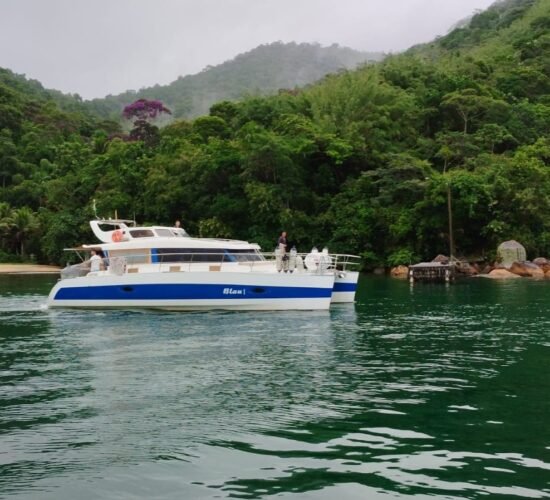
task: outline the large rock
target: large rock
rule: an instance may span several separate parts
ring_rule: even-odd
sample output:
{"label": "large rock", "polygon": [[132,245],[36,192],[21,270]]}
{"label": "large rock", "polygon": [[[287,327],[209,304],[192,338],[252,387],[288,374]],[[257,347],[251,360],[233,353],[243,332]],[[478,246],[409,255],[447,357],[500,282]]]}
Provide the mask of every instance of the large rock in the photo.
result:
{"label": "large rock", "polygon": [[531,273],[524,267],[523,263],[515,262],[513,262],[509,267],[508,269],[510,272],[522,277],[530,277]]}
{"label": "large rock", "polygon": [[513,273],[523,277],[544,278],[544,271],[540,267],[535,264],[531,262],[513,262],[509,270]]}
{"label": "large rock", "polygon": [[408,267],[403,265],[399,265],[399,266],[392,268],[390,273],[392,277],[397,278],[404,279],[408,279],[409,269]]}
{"label": "large rock", "polygon": [[549,271],[550,271],[550,263],[547,258],[540,257],[533,260],[533,263],[540,267],[545,273]]}
{"label": "large rock", "polygon": [[520,276],[509,271],[505,269],[493,269],[489,274],[483,275],[479,275],[481,276],[494,279],[511,279],[520,278]]}
{"label": "large rock", "polygon": [[531,275],[531,277],[540,279],[544,278],[545,272],[543,269],[536,265],[530,262],[523,263],[529,271]]}
{"label": "large rock", "polygon": [[487,264],[480,270],[480,274],[485,275],[489,274],[491,271],[495,269],[495,267],[491,265]]}
{"label": "large rock", "polygon": [[438,262],[442,264],[448,264],[450,259],[446,256],[442,254],[438,254],[432,261],[433,262]]}
{"label": "large rock", "polygon": [[479,270],[477,269],[472,265],[468,263],[460,263],[460,264],[456,266],[456,271],[467,276],[474,276],[478,274],[479,274]]}
{"label": "large rock", "polygon": [[497,254],[499,262],[508,270],[514,262],[522,262],[527,260],[525,248],[521,244],[514,240],[510,240],[500,244],[497,250]]}
{"label": "large rock", "polygon": [[547,271],[545,274],[545,278],[549,278],[550,280],[550,271]]}

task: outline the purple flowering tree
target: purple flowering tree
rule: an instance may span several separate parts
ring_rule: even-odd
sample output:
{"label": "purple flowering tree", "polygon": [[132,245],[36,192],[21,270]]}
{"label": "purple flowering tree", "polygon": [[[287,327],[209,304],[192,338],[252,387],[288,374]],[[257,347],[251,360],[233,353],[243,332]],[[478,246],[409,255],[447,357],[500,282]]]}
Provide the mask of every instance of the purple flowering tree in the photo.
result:
{"label": "purple flowering tree", "polygon": [[142,140],[149,146],[153,146],[157,144],[159,139],[158,127],[149,123],[164,113],[171,114],[171,111],[163,105],[162,101],[156,100],[139,99],[134,102],[126,106],[123,110],[123,115],[125,119],[133,121],[133,128],[130,132],[130,140]]}

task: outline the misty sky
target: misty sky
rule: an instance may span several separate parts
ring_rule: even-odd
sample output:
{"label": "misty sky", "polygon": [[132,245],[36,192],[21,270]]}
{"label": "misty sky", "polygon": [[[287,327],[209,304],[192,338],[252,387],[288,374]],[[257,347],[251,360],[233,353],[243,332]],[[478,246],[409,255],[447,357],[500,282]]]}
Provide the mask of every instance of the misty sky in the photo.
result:
{"label": "misty sky", "polygon": [[399,51],[446,33],[451,25],[475,11],[489,6],[493,0],[0,0],[0,66],[39,80],[46,86],[90,98],[173,81],[180,75],[196,73],[208,65],[216,65],[260,44],[277,41],[316,42],[326,45],[334,43],[366,51]]}

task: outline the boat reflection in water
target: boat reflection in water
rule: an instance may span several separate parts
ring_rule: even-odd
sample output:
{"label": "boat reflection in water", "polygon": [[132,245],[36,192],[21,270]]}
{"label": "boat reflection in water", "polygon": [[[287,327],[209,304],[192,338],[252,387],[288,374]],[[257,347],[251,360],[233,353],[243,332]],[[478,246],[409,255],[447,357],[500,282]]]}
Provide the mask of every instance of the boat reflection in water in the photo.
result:
{"label": "boat reflection in water", "polygon": [[183,229],[157,226],[137,228],[131,220],[91,220],[90,225],[100,243],[69,249],[79,253],[95,251],[103,256],[63,269],[61,279],[52,289],[48,298],[48,307],[79,308],[153,308],[171,310],[194,310],[217,309],[244,310],[311,310],[328,309],[333,302],[353,302],[357,286],[359,258],[351,255],[329,254],[326,249],[320,252],[314,249],[310,254],[299,254],[294,249],[284,254],[279,251],[268,254],[261,253],[258,244],[226,239],[192,238]]}

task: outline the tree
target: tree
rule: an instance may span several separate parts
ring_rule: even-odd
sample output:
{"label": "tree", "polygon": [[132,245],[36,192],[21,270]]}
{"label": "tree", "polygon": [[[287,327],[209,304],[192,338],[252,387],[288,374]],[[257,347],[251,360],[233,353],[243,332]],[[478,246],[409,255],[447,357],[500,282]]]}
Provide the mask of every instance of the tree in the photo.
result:
{"label": "tree", "polygon": [[149,123],[164,113],[171,114],[171,111],[163,105],[161,101],[157,100],[138,99],[131,104],[124,107],[123,112],[123,117],[128,120],[133,120],[133,124],[134,128],[130,131],[130,140],[142,140],[146,145],[151,147],[157,145],[159,141],[159,134],[158,127]]}
{"label": "tree", "polygon": [[125,119],[148,120],[157,118],[160,114],[165,113],[171,114],[171,111],[163,105],[161,101],[157,100],[138,99],[131,104],[126,106],[123,110],[123,115]]}
{"label": "tree", "polygon": [[497,146],[500,146],[506,143],[512,145],[517,144],[517,140],[513,137],[505,127],[494,123],[490,123],[482,126],[476,133],[476,140],[493,154],[494,154]]}
{"label": "tree", "polygon": [[13,225],[13,210],[9,203],[5,202],[0,202],[0,249],[8,250],[5,247],[5,243],[11,232]]}
{"label": "tree", "polygon": [[225,120],[217,116],[206,116],[197,118],[193,123],[192,128],[194,134],[203,142],[207,142],[210,137],[225,138],[229,137],[230,133],[229,129]]}
{"label": "tree", "polygon": [[462,121],[463,127],[463,133],[466,137],[469,131],[469,125],[474,118],[479,116],[488,108],[488,98],[479,94],[475,89],[468,88],[460,91],[456,91],[445,95],[442,102],[442,106],[449,108],[455,111]]}
{"label": "tree", "polygon": [[37,218],[33,211],[27,207],[22,207],[13,211],[12,220],[12,225],[15,236],[15,241],[17,242],[19,254],[23,257],[26,257],[25,247],[28,237],[34,233],[39,227]]}

